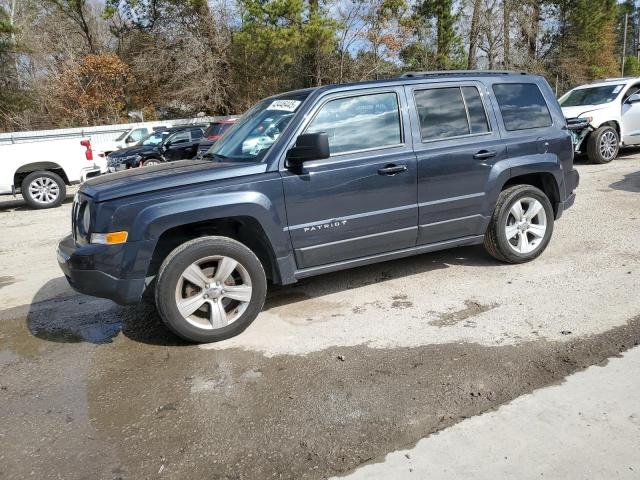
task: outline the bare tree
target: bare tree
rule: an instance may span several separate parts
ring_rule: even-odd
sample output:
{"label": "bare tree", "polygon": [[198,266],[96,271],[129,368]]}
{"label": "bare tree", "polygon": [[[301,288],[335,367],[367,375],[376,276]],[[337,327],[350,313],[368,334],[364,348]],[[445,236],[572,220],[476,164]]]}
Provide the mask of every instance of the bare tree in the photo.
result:
{"label": "bare tree", "polygon": [[477,62],[477,50],[478,36],[480,28],[480,12],[482,5],[482,0],[474,0],[469,37],[469,41],[468,60],[467,65],[468,69],[475,69]]}

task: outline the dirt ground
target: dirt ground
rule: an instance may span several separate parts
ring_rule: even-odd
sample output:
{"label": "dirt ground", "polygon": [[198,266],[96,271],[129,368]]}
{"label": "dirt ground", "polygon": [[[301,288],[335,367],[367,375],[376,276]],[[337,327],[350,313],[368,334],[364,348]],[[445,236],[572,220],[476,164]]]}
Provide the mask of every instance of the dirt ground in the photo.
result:
{"label": "dirt ground", "polygon": [[338,475],[468,417],[487,411],[535,389],[558,382],[574,371],[602,362],[640,342],[640,155],[632,150],[608,166],[577,164],[582,178],[576,203],[556,225],[549,249],[535,262],[515,267],[494,262],[480,247],[451,250],[321,276],[270,291],[265,310],[251,327],[235,339],[204,346],[185,345],[164,329],[150,306],[125,307],[72,292],[55,263],[55,244],[70,229],[70,200],[57,210],[29,211],[20,200],[0,199],[0,299],[0,478],[128,479],[151,478],[322,478]]}

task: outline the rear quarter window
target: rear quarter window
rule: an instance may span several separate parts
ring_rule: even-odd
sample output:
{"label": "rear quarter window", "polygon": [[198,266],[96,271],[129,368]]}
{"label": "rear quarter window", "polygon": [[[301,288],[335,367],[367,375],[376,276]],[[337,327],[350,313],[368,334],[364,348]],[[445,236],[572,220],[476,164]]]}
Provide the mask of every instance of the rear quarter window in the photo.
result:
{"label": "rear quarter window", "polygon": [[503,119],[505,127],[508,131],[512,131],[547,127],[552,125],[552,121],[550,113],[545,100],[538,86],[533,83],[504,83],[493,85],[493,91],[499,106]]}

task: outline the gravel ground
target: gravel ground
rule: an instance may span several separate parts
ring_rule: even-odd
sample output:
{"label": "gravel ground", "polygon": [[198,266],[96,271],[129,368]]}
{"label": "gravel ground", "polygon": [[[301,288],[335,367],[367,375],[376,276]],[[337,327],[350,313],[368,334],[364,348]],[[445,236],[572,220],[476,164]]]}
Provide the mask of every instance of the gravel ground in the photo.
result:
{"label": "gravel ground", "polygon": [[466,418],[487,411],[537,388],[562,380],[567,375],[618,353],[640,342],[640,154],[628,152],[609,166],[578,164],[581,180],[576,203],[556,225],[551,245],[539,259],[526,265],[510,266],[495,262],[478,247],[451,250],[316,277],[270,292],[265,310],[244,334],[224,342],[199,347],[181,344],[159,324],[154,310],[147,307],[119,307],[108,301],[78,295],[68,287],[55,262],[55,244],[69,229],[70,200],[56,211],[29,211],[20,200],[0,201],[1,254],[0,363],[0,478],[196,478],[324,478],[344,472]]}

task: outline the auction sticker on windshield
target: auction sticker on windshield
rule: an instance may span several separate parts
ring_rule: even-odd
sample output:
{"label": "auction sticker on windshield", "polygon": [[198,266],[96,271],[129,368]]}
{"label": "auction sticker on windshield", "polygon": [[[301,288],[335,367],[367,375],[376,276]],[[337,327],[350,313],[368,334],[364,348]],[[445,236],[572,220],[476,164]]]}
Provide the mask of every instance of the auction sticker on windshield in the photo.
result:
{"label": "auction sticker on windshield", "polygon": [[302,101],[296,100],[280,100],[274,100],[267,108],[267,110],[276,110],[294,112]]}

